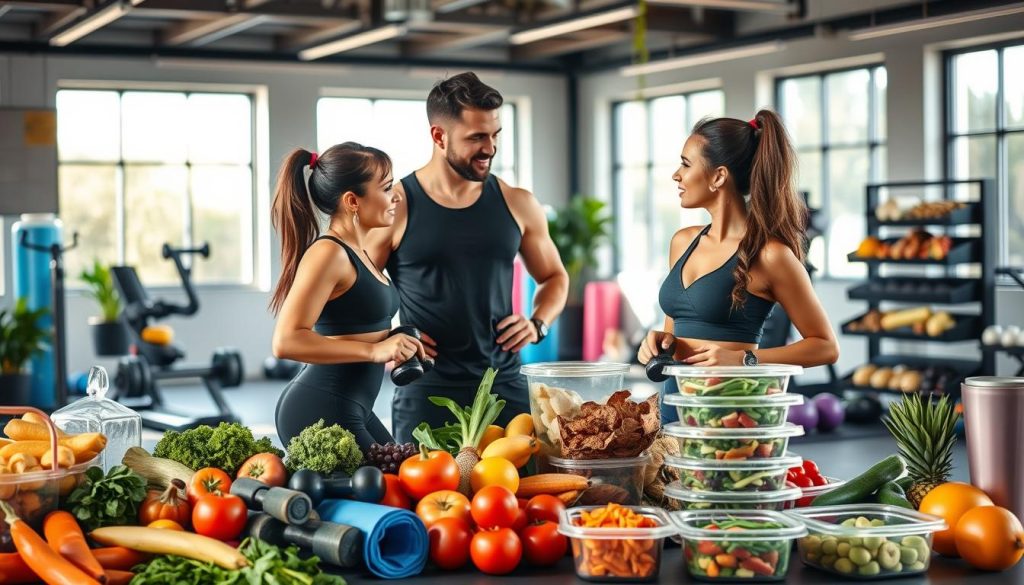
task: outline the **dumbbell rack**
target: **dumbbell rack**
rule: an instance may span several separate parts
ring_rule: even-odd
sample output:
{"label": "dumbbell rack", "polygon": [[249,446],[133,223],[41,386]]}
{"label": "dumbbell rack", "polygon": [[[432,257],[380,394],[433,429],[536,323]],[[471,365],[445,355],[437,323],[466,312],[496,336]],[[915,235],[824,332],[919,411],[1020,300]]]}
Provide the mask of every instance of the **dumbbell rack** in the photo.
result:
{"label": "dumbbell rack", "polygon": [[[982,351],[989,355],[995,355],[1001,352],[1016,360],[1019,364],[1019,368],[1014,375],[1018,377],[1024,376],[1024,343],[1018,343],[1018,345],[1012,347],[1008,347],[1000,345],[987,345],[981,344]],[[1005,275],[1011,278],[1022,288],[1024,288],[1024,268],[1016,267],[1002,267],[995,270],[997,275]]]}
{"label": "dumbbell rack", "polygon": [[[978,340],[984,328],[995,322],[995,265],[997,257],[996,225],[997,213],[994,184],[991,179],[964,179],[960,180],[892,182],[866,185],[867,235],[891,242],[898,238],[884,239],[882,232],[903,231],[916,228],[928,229],[934,235],[937,227],[954,240],[945,259],[914,259],[900,260],[865,258],[850,253],[849,261],[867,264],[868,280],[848,288],[847,294],[850,299],[867,301],[869,309],[879,310],[883,302],[916,305],[976,306],[975,312],[951,312],[957,324],[951,329],[935,337],[915,333],[909,328],[881,332],[848,331],[849,322],[843,324],[843,334],[868,337],[868,363],[888,367],[903,364],[917,369],[932,366],[953,368],[957,375],[950,377],[941,389],[943,393],[958,396],[962,378],[973,375],[994,373],[994,353],[985,351],[976,360],[930,355],[883,354],[882,345],[885,340],[898,340],[903,343],[952,343]],[[967,206],[939,218],[880,221],[875,214],[883,189],[895,194],[914,190],[941,190],[943,199],[963,201]],[[855,394],[868,393],[893,399],[902,392],[853,384],[851,372],[842,379],[843,388]],[[908,266],[930,266],[943,268],[941,275],[907,273],[897,269]],[[967,276],[957,274],[957,268],[964,265],[976,265],[981,271]],[[957,233],[964,226],[975,226],[975,231],[969,234]],[[957,195],[969,189],[975,197],[967,198]]]}

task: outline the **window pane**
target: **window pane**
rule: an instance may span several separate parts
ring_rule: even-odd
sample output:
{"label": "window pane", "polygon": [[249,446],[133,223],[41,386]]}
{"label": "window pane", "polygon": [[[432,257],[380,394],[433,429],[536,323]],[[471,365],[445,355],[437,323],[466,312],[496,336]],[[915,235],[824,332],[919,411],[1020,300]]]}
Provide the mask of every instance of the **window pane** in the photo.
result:
{"label": "window pane", "polygon": [[615,192],[618,196],[618,224],[620,260],[623,269],[647,269],[651,267],[651,252],[648,241],[649,227],[647,217],[646,195],[647,191],[647,171],[644,167],[622,169],[616,172],[615,183]]}
{"label": "window pane", "polygon": [[79,232],[79,246],[75,251],[64,256],[68,287],[77,287],[82,285],[78,278],[85,266],[91,266],[93,258],[109,265],[119,263],[116,207],[119,170],[116,165],[83,165],[61,164],[59,168],[59,204],[60,216],[65,226],[65,242],[70,243],[71,232]]}
{"label": "window pane", "polygon": [[1007,238],[1008,254],[1005,262],[1012,266],[1019,266],[1024,265],[1024,133],[1013,133],[1006,137],[1008,166],[1007,207]]}
{"label": "window pane", "polygon": [[62,90],[57,92],[56,98],[59,156],[61,161],[117,161],[120,156],[120,118],[118,93],[111,91],[90,91]]}
{"label": "window pane", "polygon": [[815,76],[809,77],[782,80],[780,92],[781,96],[782,116],[796,146],[816,146],[822,143],[820,96],[821,88],[820,79]]}
{"label": "window pane", "polygon": [[808,150],[806,151],[798,151],[799,164],[798,169],[798,189],[808,192],[808,204],[815,208],[822,208],[824,204],[823,189],[821,174],[822,170],[822,156],[820,150]]}
{"label": "window pane", "polygon": [[825,269],[825,239],[822,237],[818,237],[813,240],[809,248],[807,259],[810,264],[821,274]]}
{"label": "window pane", "polygon": [[867,68],[831,74],[826,77],[826,85],[828,101],[828,139],[830,144],[846,144],[865,143],[868,139],[868,93],[870,77]]}
{"label": "window pane", "polygon": [[1024,69],[1024,45],[1006,48],[1003,55],[1003,77],[1004,89],[1005,119],[1007,127],[1019,127],[1024,126],[1024,78],[1021,74]]}
{"label": "window pane", "polygon": [[199,165],[193,167],[191,177],[192,199],[192,240],[197,244],[209,241],[211,252],[208,259],[197,259],[193,262],[194,270],[193,274],[196,282],[231,283],[244,283],[252,281],[252,216],[252,174],[249,167],[235,166],[209,166]]}
{"label": "window pane", "polygon": [[953,77],[954,87],[952,124],[954,133],[991,130],[996,126],[996,97],[999,73],[998,68],[997,53],[994,49],[957,55],[953,57]]}
{"label": "window pane", "polygon": [[188,97],[188,136],[189,160],[194,163],[220,163],[247,164],[251,163],[252,143],[252,118],[251,101],[248,96],[235,94],[193,94]]}
{"label": "window pane", "polygon": [[515,169],[517,119],[515,105],[506,104],[501,107],[501,117],[502,129],[500,133],[497,153],[492,163],[492,172],[500,177],[511,185],[518,185]]}
{"label": "window pane", "polygon": [[123,158],[127,161],[179,163],[186,160],[188,130],[190,126],[187,116],[186,99],[184,93],[156,92],[124,92],[122,99]]}
{"label": "window pane", "polygon": [[876,183],[886,181],[887,179],[887,167],[888,163],[887,146],[883,145],[875,148],[874,151],[874,155],[873,174],[871,180]]}
{"label": "window pane", "polygon": [[349,141],[365,142],[367,138],[373,139],[373,102],[368,99],[344,98],[321,98],[317,104],[317,150],[323,152],[333,145]]}
{"label": "window pane", "polygon": [[724,93],[720,90],[713,90],[709,91],[696,93],[689,95],[688,122],[688,129],[692,129],[700,119],[707,117],[722,117],[724,110]]}
{"label": "window pane", "polygon": [[689,133],[685,115],[686,109],[685,98],[681,96],[673,96],[651,100],[650,121],[652,136],[652,164],[672,168],[660,176],[655,172],[654,185],[671,182],[671,174],[678,168],[683,145]]}
{"label": "window pane", "polygon": [[865,234],[865,209],[864,188],[869,176],[867,149],[834,149],[829,152],[829,174],[828,181],[829,197],[828,262],[831,275],[842,277],[862,276],[865,272],[862,265],[847,262],[846,258],[849,253],[854,251]]}
{"label": "window pane", "polygon": [[654,268],[667,266],[669,257],[669,249],[672,237],[682,226],[682,221],[679,192],[676,183],[668,178],[679,166],[655,166],[652,170],[651,181],[654,211],[654,216],[651,223],[653,244],[651,263]]}
{"label": "window pane", "polygon": [[175,284],[180,282],[173,263],[161,257],[162,244],[183,245],[188,174],[185,166],[164,166],[130,165],[125,168],[125,225],[126,263],[135,266],[142,282],[147,286]]}
{"label": "window pane", "polygon": [[648,140],[647,133],[646,102],[632,101],[619,104],[615,109],[614,123],[616,131],[615,162],[622,164],[644,164],[648,162],[647,144]]}
{"label": "window pane", "polygon": [[992,136],[979,136],[977,137],[962,137],[953,139],[953,178],[962,179],[988,178],[996,180],[996,139]]}
{"label": "window pane", "polygon": [[392,157],[395,178],[400,179],[425,164],[431,157],[433,146],[430,137],[429,124],[427,120],[424,101],[410,100],[377,100],[374,107],[374,127],[373,134],[364,138],[364,143],[382,149]]}
{"label": "window pane", "polygon": [[885,67],[878,67],[873,70],[875,98],[874,101],[876,110],[875,115],[875,126],[874,130],[876,139],[882,141],[886,140],[887,134],[887,106],[886,102],[887,88],[887,71]]}

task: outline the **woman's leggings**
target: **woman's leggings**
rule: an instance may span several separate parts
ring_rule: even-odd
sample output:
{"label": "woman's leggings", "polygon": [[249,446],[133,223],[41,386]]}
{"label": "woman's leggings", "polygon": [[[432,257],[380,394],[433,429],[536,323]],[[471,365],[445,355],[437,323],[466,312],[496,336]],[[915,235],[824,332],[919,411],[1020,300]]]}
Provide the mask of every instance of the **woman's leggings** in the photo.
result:
{"label": "woman's leggings", "polygon": [[393,441],[391,434],[372,411],[373,406],[379,392],[384,373],[384,364],[355,363],[354,364],[306,365],[286,387],[279,400],[276,411],[276,426],[281,443],[285,446],[305,428],[323,419],[327,426],[337,424],[353,433],[361,449],[365,452],[372,443],[385,443]]}

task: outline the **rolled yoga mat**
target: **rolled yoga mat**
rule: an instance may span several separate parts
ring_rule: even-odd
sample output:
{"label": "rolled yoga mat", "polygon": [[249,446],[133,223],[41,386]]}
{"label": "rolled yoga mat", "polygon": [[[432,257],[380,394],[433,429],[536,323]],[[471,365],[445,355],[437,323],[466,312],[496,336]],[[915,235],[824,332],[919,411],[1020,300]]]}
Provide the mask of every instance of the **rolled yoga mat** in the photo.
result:
{"label": "rolled yoga mat", "polygon": [[413,576],[423,572],[429,553],[429,538],[425,527],[421,520],[410,511],[387,506],[347,500],[329,499],[322,502],[316,509],[322,520],[344,524],[358,528],[364,533],[363,558],[366,567],[376,576],[387,579],[399,579]]}

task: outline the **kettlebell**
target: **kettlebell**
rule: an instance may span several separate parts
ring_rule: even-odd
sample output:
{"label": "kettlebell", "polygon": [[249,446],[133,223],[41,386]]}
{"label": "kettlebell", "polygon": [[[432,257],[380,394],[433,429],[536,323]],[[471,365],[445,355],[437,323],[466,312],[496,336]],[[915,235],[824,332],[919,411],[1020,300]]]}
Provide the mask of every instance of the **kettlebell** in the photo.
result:
{"label": "kettlebell", "polygon": [[669,376],[664,373],[664,368],[675,364],[674,356],[675,346],[674,340],[669,348],[663,349],[647,363],[645,368],[646,374],[649,380],[659,383],[667,380]]}
{"label": "kettlebell", "polygon": [[[404,362],[395,366],[391,372],[390,377],[392,382],[397,386],[404,386],[409,384],[422,377],[424,373],[431,370],[434,364],[433,360],[428,359],[421,361],[415,354]],[[405,334],[422,341],[420,333],[416,327],[409,325],[402,325],[390,331],[388,337],[398,334]]]}

